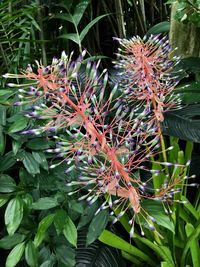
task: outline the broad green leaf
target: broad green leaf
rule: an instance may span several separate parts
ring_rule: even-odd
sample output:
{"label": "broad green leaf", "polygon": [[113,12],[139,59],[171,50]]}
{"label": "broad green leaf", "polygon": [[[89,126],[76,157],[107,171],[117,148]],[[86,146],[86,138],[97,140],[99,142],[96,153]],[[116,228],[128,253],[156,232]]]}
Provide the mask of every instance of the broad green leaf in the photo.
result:
{"label": "broad green leaf", "polygon": [[37,210],[45,210],[53,208],[59,205],[59,204],[55,198],[51,197],[43,197],[45,198],[41,198],[36,201],[37,202],[32,203],[31,208]]}
{"label": "broad green leaf", "polygon": [[179,110],[168,112],[167,111],[164,115],[165,118],[162,124],[162,130],[164,134],[175,136],[181,138],[179,139],[195,142],[200,142],[200,121],[199,117],[200,111],[200,104],[195,104],[197,105],[190,105],[183,108]]}
{"label": "broad green leaf", "polygon": [[38,254],[35,246],[32,240],[31,240],[26,244],[25,251],[25,257],[26,261],[30,267],[37,267],[38,265]]}
{"label": "broad green leaf", "polygon": [[0,107],[0,125],[5,126],[7,122],[6,119],[6,113],[7,107],[1,106]]}
{"label": "broad green leaf", "polygon": [[30,174],[34,175],[38,173],[40,173],[39,164],[34,158],[32,154],[28,152],[25,152],[24,155],[23,163],[26,169]]}
{"label": "broad green leaf", "polygon": [[87,235],[87,242],[86,240],[87,245],[88,245],[95,241],[103,231],[105,228],[107,224],[109,218],[109,214],[107,210],[102,210],[95,216],[94,217],[89,226],[88,232]]}
{"label": "broad green leaf", "polygon": [[194,82],[191,82],[178,86],[174,91],[175,94],[179,94],[179,98],[180,98],[183,104],[191,104],[200,103],[200,82],[192,81]]}
{"label": "broad green leaf", "polygon": [[182,195],[181,198],[182,201],[186,201],[188,203],[184,204],[184,208],[188,210],[195,218],[197,221],[200,217],[200,215],[193,205],[192,205],[186,197]]}
{"label": "broad green leaf", "polygon": [[3,128],[0,124],[0,155],[3,155],[5,150],[6,140],[6,138],[3,132]]}
{"label": "broad green leaf", "polygon": [[13,140],[12,141],[12,150],[15,156],[19,151],[19,150],[21,147],[23,143],[24,142]]}
{"label": "broad green leaf", "polygon": [[161,262],[161,267],[168,267],[168,262],[164,261],[166,262]]}
{"label": "broad green leaf", "polygon": [[57,211],[55,215],[54,222],[54,223],[57,233],[58,236],[63,230],[66,222],[67,214],[65,210],[61,209]]}
{"label": "broad green leaf", "polygon": [[59,19],[64,20],[69,22],[74,23],[74,22],[73,18],[71,14],[63,13],[59,14],[57,14],[51,18],[55,19]]}
{"label": "broad green leaf", "polygon": [[43,152],[32,152],[32,154],[34,158],[40,165],[43,169],[48,170],[48,163],[45,156]]}
{"label": "broad green leaf", "polygon": [[1,195],[0,198],[0,207],[1,207],[8,201],[10,197],[5,195]]}
{"label": "broad green leaf", "polygon": [[56,256],[58,260],[64,264],[64,266],[71,267],[75,266],[75,251],[71,248],[64,245],[62,245],[57,247],[56,248]]}
{"label": "broad green leaf", "polygon": [[68,215],[65,221],[64,230],[63,228],[63,233],[65,237],[72,245],[76,247],[77,245],[77,231],[76,227],[73,222],[70,218]]}
{"label": "broad green leaf", "polygon": [[30,140],[26,143],[26,147],[32,150],[44,150],[49,148],[51,143],[50,141],[45,138],[35,138]]}
{"label": "broad green leaf", "polygon": [[9,169],[15,164],[16,160],[14,157],[13,151],[12,153],[11,151],[9,152],[5,155],[1,157],[0,158],[0,171],[3,172],[8,170]]}
{"label": "broad green leaf", "polygon": [[78,4],[76,6],[74,11],[73,18],[75,24],[77,27],[79,23],[84,14],[85,11],[89,3],[89,0],[80,0]]}
{"label": "broad green leaf", "polygon": [[[175,231],[173,222],[167,214],[165,214],[162,204],[158,202],[151,200],[143,200],[142,206],[149,214],[151,216],[156,220],[156,224],[168,229],[172,232],[174,233]],[[142,224],[148,228],[148,226],[146,222],[143,217],[140,217],[140,220],[141,224]]]}
{"label": "broad green leaf", "polygon": [[93,20],[88,24],[87,25],[81,32],[80,37],[81,43],[82,41],[88,32],[92,27],[94,25],[101,19],[109,15],[110,14],[107,14],[99,16]]}
{"label": "broad green leaf", "polygon": [[105,230],[104,230],[100,236],[99,239],[103,243],[126,252],[139,258],[146,262],[152,266],[155,266],[155,263],[152,258],[147,255],[146,253],[135,247],[121,238],[114,234],[109,231]]}
{"label": "broad green leaf", "polygon": [[56,214],[49,214],[49,215],[45,217],[40,221],[37,231],[36,235],[34,239],[34,244],[37,248],[39,246],[45,237],[47,229],[48,229],[53,222],[55,215]]}
{"label": "broad green leaf", "polygon": [[178,69],[182,69],[190,72],[199,73],[200,71],[200,58],[198,57],[189,57],[181,59],[179,63],[176,67]]}
{"label": "broad green leaf", "polygon": [[165,21],[161,22],[157,24],[150,28],[146,34],[146,35],[157,34],[165,32],[169,32],[170,28],[170,23],[168,21]]}
{"label": "broad green leaf", "polygon": [[15,235],[9,236],[9,235],[4,237],[1,239],[0,240],[0,248],[6,249],[10,249],[12,248],[19,243],[23,242],[26,237],[27,236],[17,233],[13,234]]}
{"label": "broad green leaf", "polygon": [[10,193],[15,191],[17,187],[16,188],[16,184],[14,180],[10,176],[6,174],[2,174],[1,176],[0,174],[0,192],[3,193]]}
{"label": "broad green leaf", "polygon": [[19,244],[14,247],[9,254],[7,258],[5,267],[13,267],[17,265],[17,264],[20,260],[24,252],[25,246],[25,242],[23,242]]}
{"label": "broad green leaf", "polygon": [[16,115],[16,118],[12,125],[9,127],[8,131],[9,133],[13,133],[18,132],[26,128],[28,124],[29,119],[27,117],[23,116],[19,116],[17,117]]}
{"label": "broad green leaf", "polygon": [[59,36],[59,38],[72,40],[74,42],[79,45],[81,42],[80,37],[75,33],[67,33],[69,34],[64,34]]}
{"label": "broad green leaf", "polygon": [[195,243],[194,242],[196,239],[197,241],[200,234],[200,223],[199,221],[197,226],[196,224],[196,228],[192,231],[191,230],[191,226],[190,229],[190,235],[188,237],[183,250],[181,258],[181,266],[185,266],[185,263],[188,251],[191,245]]}
{"label": "broad green leaf", "polygon": [[[190,243],[190,248],[191,256],[193,264],[193,266],[198,267],[200,267],[200,252],[199,254],[200,250],[198,239],[199,238],[194,238]],[[188,223],[187,223],[185,227],[187,237],[189,237],[195,230],[194,226],[192,224]]]}
{"label": "broad green leaf", "polygon": [[84,210],[81,216],[77,229],[79,229],[88,224],[94,217],[94,215],[98,207],[98,206],[97,202],[94,202],[91,206],[87,206]]}
{"label": "broad green leaf", "polygon": [[13,235],[19,226],[23,217],[23,201],[18,197],[11,199],[8,204],[6,208],[4,218],[5,216],[5,224],[9,235]]}

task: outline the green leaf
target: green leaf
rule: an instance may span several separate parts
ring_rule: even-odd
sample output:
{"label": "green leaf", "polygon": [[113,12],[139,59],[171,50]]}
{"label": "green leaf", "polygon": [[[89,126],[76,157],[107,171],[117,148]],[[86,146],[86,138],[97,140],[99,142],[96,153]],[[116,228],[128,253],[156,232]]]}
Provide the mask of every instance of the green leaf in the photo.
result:
{"label": "green leaf", "polygon": [[34,239],[34,244],[37,248],[39,246],[45,237],[47,229],[48,229],[53,222],[55,215],[56,214],[49,214],[49,215],[45,217],[40,221],[37,231],[36,235]]}
{"label": "green leaf", "polygon": [[165,32],[169,32],[170,28],[170,23],[168,21],[165,21],[161,22],[157,24],[150,28],[146,34],[146,35],[157,34]]}
{"label": "green leaf", "polygon": [[76,247],[77,245],[77,231],[76,227],[73,222],[70,218],[68,215],[65,221],[64,230],[63,228],[63,233],[65,237],[72,245]]}
{"label": "green leaf", "polygon": [[0,197],[0,207],[1,207],[8,201],[9,197],[10,196],[2,195]]}
{"label": "green leaf", "polygon": [[145,253],[139,249],[135,247],[121,238],[114,234],[109,231],[105,230],[104,230],[102,234],[100,235],[99,240],[105,244],[106,244],[115,248],[128,252],[128,253],[137,257],[141,259],[146,262],[152,266],[155,266],[155,262]]}
{"label": "green leaf", "polygon": [[94,217],[94,215],[98,207],[98,206],[97,202],[95,202],[90,206],[88,206],[85,208],[81,217],[77,228],[79,229],[88,224]]}
{"label": "green leaf", "polygon": [[69,22],[74,23],[74,22],[73,18],[71,14],[63,13],[61,14],[57,14],[51,18],[55,19],[59,19],[64,20]]}
{"label": "green leaf", "polygon": [[74,11],[73,18],[75,24],[77,27],[79,23],[84,14],[85,11],[89,3],[89,0],[80,0],[78,4],[76,6]]}
{"label": "green leaf", "polygon": [[14,157],[13,151],[12,153],[11,151],[9,152],[5,155],[2,157],[0,157],[0,171],[3,172],[8,170],[9,169],[15,164],[16,160]]}
{"label": "green leaf", "polygon": [[23,242],[19,244],[14,247],[9,254],[7,258],[5,267],[13,267],[17,265],[17,264],[20,260],[24,252],[25,246],[25,242]]}
{"label": "green leaf", "polygon": [[23,163],[26,169],[30,174],[34,175],[38,173],[40,173],[39,164],[34,158],[32,154],[28,152],[25,152],[24,155]]}
{"label": "green leaf", "polygon": [[63,245],[56,247],[56,256],[58,260],[64,264],[64,266],[71,267],[75,266],[75,253],[73,249],[67,246]]}
{"label": "green leaf", "polygon": [[[200,253],[199,255],[200,250],[199,245],[198,238],[193,239],[190,243],[190,250],[192,258],[193,266],[198,267],[200,267]],[[185,227],[187,237],[189,237],[195,230],[194,226],[192,224],[188,223],[187,223]]]}
{"label": "green leaf", "polygon": [[23,116],[19,116],[21,115],[17,116],[14,117],[16,117],[14,122],[13,123],[9,128],[8,131],[9,133],[13,133],[18,132],[26,128],[29,120],[27,117]]}
{"label": "green leaf", "polygon": [[107,210],[102,210],[95,216],[89,226],[88,232],[87,235],[87,242],[86,240],[87,245],[91,244],[93,242],[98,238],[105,228],[107,224],[109,218],[109,214]]}
{"label": "green leaf", "polygon": [[26,261],[30,267],[37,267],[38,265],[38,254],[35,246],[32,240],[31,240],[26,244],[25,251],[25,257]]}
{"label": "green leaf", "polygon": [[48,163],[45,156],[43,152],[32,152],[32,154],[34,158],[40,165],[43,169],[47,170],[49,169],[48,167]]}
{"label": "green leaf", "polygon": [[176,67],[178,69],[182,69],[186,71],[197,73],[199,73],[200,71],[200,58],[198,57],[189,57],[181,59],[179,63]]}
{"label": "green leaf", "polygon": [[1,106],[0,107],[0,125],[5,126],[7,122],[6,119],[6,113],[7,107]]}
{"label": "green leaf", "polygon": [[10,249],[12,248],[19,243],[23,242],[26,237],[27,236],[17,233],[13,234],[15,235],[9,236],[9,235],[4,237],[1,239],[0,240],[0,248],[6,249]]}
{"label": "green leaf", "polygon": [[200,103],[200,82],[190,82],[177,87],[176,88],[174,92],[175,94],[179,94],[179,98],[180,98],[183,104],[191,104]]}
{"label": "green leaf", "polygon": [[57,211],[55,215],[54,222],[54,223],[57,233],[58,236],[63,230],[66,222],[67,214],[65,210],[61,209]]}
{"label": "green leaf", "polygon": [[5,211],[5,224],[7,228],[9,235],[13,235],[19,226],[23,217],[23,201],[18,197],[11,199],[8,204]]}
{"label": "green leaf", "polygon": [[183,140],[185,140],[195,142],[200,142],[200,104],[195,104],[197,105],[190,105],[183,108],[181,110],[177,110],[172,112],[168,112],[164,114],[165,119],[164,120],[162,124],[162,129],[163,133],[168,135],[175,136]]}
{"label": "green leaf", "polygon": [[58,38],[67,39],[71,40],[77,44],[79,45],[81,42],[80,38],[79,37],[76,33],[67,33],[69,34],[64,34],[59,36]]}
{"label": "green leaf", "polygon": [[51,143],[50,141],[49,141],[45,138],[35,138],[30,140],[26,143],[26,147],[32,150],[44,150],[49,148]]}
{"label": "green leaf", "polygon": [[[174,223],[173,222],[167,214],[165,214],[163,207],[163,205],[159,202],[158,202],[151,200],[143,200],[142,204],[142,208],[148,212],[151,216],[155,218],[157,224],[165,228],[170,230],[171,232],[175,233]],[[148,225],[146,223],[146,222],[143,217],[140,217],[140,220],[143,225],[148,227]]]}
{"label": "green leaf", "polygon": [[51,197],[43,197],[45,198],[41,198],[39,199],[31,205],[31,208],[37,210],[45,210],[53,208],[59,205],[59,204],[55,198]]}
{"label": "green leaf", "polygon": [[16,188],[16,184],[15,182],[10,176],[6,174],[2,174],[1,176],[0,174],[0,192],[3,193],[10,193],[15,191],[17,187]]}
{"label": "green leaf", "polygon": [[0,155],[3,155],[5,150],[6,140],[5,136],[3,132],[3,128],[0,124]]}
{"label": "green leaf", "polygon": [[81,43],[82,41],[88,32],[92,27],[94,24],[95,24],[101,19],[109,15],[110,14],[104,14],[106,15],[102,15],[97,17],[88,24],[87,25],[81,32],[80,35],[80,37]]}

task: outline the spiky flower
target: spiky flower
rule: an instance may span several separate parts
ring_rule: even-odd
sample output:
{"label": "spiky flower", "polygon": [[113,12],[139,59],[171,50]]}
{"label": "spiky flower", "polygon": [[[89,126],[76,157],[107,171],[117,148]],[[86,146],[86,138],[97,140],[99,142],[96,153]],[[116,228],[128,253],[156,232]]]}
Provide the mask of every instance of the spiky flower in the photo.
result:
{"label": "spiky flower", "polygon": [[[82,61],[84,52],[76,61],[72,61],[72,55],[68,58],[64,52],[60,59],[53,59],[52,64],[46,67],[39,64],[36,74],[29,65],[27,70],[20,75],[7,75],[7,77],[26,78],[29,82],[19,90],[19,103],[32,103],[31,111],[29,110],[26,115],[32,118],[44,120],[42,126],[34,129],[26,129],[22,134],[40,135],[46,132],[53,132],[56,143],[56,147],[46,151],[62,159],[59,163],[51,164],[50,169],[55,167],[65,160],[68,166],[66,173],[76,169],[79,174],[76,180],[67,182],[68,186],[76,187],[69,194],[78,192],[84,188],[89,191],[79,199],[86,199],[90,205],[103,195],[106,200],[98,210],[111,207],[114,211],[120,207],[121,211],[114,220],[118,220],[130,207],[135,217],[140,213],[146,216],[146,212],[142,209],[141,204],[143,198],[148,198],[165,201],[169,198],[174,182],[154,193],[148,183],[152,178],[143,183],[139,170],[155,173],[158,171],[149,169],[146,163],[151,163],[152,159],[160,145],[160,141],[155,124],[151,119],[151,105],[155,99],[157,110],[165,90],[162,79],[159,79],[160,89],[153,88],[157,85],[151,76],[144,82],[139,80],[143,78],[141,71],[146,71],[145,67],[140,66],[137,72],[130,80],[135,79],[134,86],[126,85],[132,90],[130,96],[141,98],[142,94],[136,87],[140,86],[145,90],[144,84],[150,88],[155,95],[150,98],[147,92],[145,96],[145,106],[140,113],[140,105],[135,110],[131,106],[132,102],[126,98],[126,94],[118,89],[118,85],[114,86],[109,94],[106,92],[108,76],[106,70],[99,74],[98,68],[99,64],[88,62],[85,67]],[[129,66],[131,61],[135,69],[140,59],[132,59],[126,54],[123,63],[123,67]],[[151,44],[151,53],[145,54],[149,61],[155,51]],[[148,216],[149,227],[153,228],[154,221]],[[153,71],[153,65],[156,61],[152,59],[151,64],[147,65],[149,69]],[[134,218],[131,222],[131,236],[134,228]],[[81,66],[83,67],[85,75],[81,80]],[[142,52],[137,49],[135,56],[140,57]],[[129,41],[124,41],[129,48]],[[169,164],[165,162],[160,166]]]}
{"label": "spiky flower", "polygon": [[[152,35],[147,39],[146,35],[143,39],[138,36],[134,37],[129,40],[116,38],[119,42],[121,47],[119,48],[118,59],[116,62],[116,67],[120,69],[119,75],[122,75],[121,84],[129,101],[134,103],[139,102],[139,104],[149,108],[153,113],[155,120],[162,122],[164,120],[163,113],[179,106],[179,99],[173,93],[174,88],[178,82],[176,75],[173,71],[174,67],[179,61],[176,56],[172,57],[172,50],[167,37],[159,38],[161,37]],[[171,58],[169,58],[171,53]]]}

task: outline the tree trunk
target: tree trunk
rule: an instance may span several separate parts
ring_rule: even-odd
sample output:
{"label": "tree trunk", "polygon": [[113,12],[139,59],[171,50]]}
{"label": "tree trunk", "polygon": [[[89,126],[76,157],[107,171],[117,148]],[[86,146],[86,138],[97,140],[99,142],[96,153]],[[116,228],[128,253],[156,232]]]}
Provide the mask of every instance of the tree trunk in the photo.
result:
{"label": "tree trunk", "polygon": [[177,48],[176,54],[177,54],[182,57],[199,57],[200,55],[200,38],[199,40],[200,32],[200,28],[197,28],[194,24],[188,23],[185,24],[182,22],[177,21],[174,17],[176,13],[177,7],[176,3],[172,5],[171,14],[171,19],[170,38],[170,42],[173,48]]}

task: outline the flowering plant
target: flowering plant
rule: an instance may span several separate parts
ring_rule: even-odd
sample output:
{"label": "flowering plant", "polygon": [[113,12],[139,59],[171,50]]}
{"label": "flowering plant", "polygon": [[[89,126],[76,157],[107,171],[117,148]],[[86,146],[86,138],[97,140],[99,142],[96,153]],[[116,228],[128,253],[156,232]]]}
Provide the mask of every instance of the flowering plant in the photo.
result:
{"label": "flowering plant", "polygon": [[[51,65],[45,66],[37,62],[38,67],[35,73],[30,64],[22,74],[5,74],[5,78],[22,78],[28,81],[24,84],[7,84],[11,87],[18,87],[18,100],[13,105],[18,106],[25,105],[25,116],[31,121],[36,120],[37,127],[31,127],[31,123],[20,134],[24,136],[45,136],[56,141],[56,146],[45,150],[51,160],[50,170],[64,163],[67,167],[64,173],[70,176],[65,182],[69,196],[76,194],[80,201],[85,201],[91,206],[100,199],[99,205],[95,212],[96,216],[109,208],[112,224],[118,221],[128,221],[129,226],[125,225],[131,238],[137,235],[138,227],[134,228],[136,223],[140,228],[142,237],[148,229],[152,230],[158,241],[162,236],[157,225],[162,224],[156,217],[156,213],[151,211],[152,200],[158,203],[157,209],[170,215],[173,211],[170,206],[172,202],[185,202],[180,197],[184,182],[188,177],[186,172],[190,161],[176,162],[167,161],[174,146],[166,146],[162,133],[161,125],[164,119],[164,112],[181,107],[178,97],[173,94],[174,88],[178,82],[173,70],[178,61],[177,57],[169,58],[169,54],[172,52],[167,39],[156,36],[145,38],[135,37],[129,40],[123,39],[118,39],[121,46],[115,65],[119,68],[120,82],[112,86],[109,79],[107,70],[99,71],[99,62],[95,63],[85,60],[86,50],[74,61],[72,53],[69,57],[63,52],[60,59],[54,58]],[[83,69],[84,77],[80,77]],[[73,171],[76,175],[71,179]],[[168,217],[168,224],[171,223]]]}

